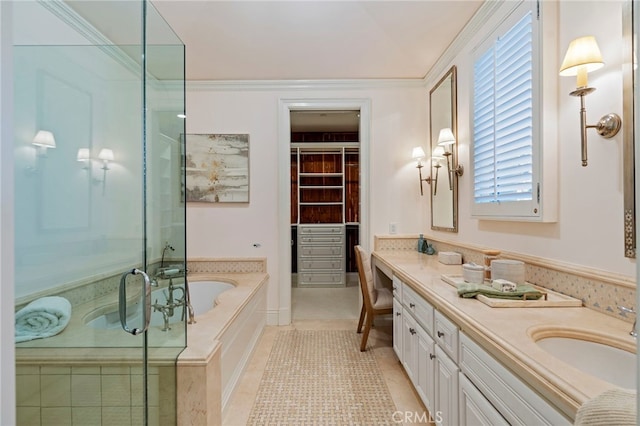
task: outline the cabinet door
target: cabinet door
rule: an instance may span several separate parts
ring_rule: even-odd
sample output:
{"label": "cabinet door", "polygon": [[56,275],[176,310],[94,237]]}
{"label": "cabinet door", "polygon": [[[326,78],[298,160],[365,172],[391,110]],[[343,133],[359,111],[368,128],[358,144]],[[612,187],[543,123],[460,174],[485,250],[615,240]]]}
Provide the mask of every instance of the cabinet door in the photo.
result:
{"label": "cabinet door", "polygon": [[436,346],[436,379],[435,402],[435,412],[434,417],[442,419],[442,426],[458,426],[458,392],[459,368],[446,354],[437,344]]}
{"label": "cabinet door", "polygon": [[393,302],[393,349],[401,363],[403,360],[402,349],[403,347],[402,341],[403,335],[403,324],[402,305],[398,299],[394,297]]}
{"label": "cabinet door", "polygon": [[509,424],[495,408],[461,371],[459,375],[460,393],[459,391],[460,420],[459,424],[463,426],[467,425],[472,426],[500,426]]}
{"label": "cabinet door", "polygon": [[402,362],[408,376],[415,386],[416,379],[415,365],[416,367],[417,345],[417,324],[413,318],[407,310],[403,309],[402,317],[403,325],[402,348],[403,346],[402,355]]}
{"label": "cabinet door", "polygon": [[430,413],[433,412],[434,406],[435,378],[435,342],[423,328],[418,325],[417,359],[416,372],[417,378],[415,387],[417,392]]}

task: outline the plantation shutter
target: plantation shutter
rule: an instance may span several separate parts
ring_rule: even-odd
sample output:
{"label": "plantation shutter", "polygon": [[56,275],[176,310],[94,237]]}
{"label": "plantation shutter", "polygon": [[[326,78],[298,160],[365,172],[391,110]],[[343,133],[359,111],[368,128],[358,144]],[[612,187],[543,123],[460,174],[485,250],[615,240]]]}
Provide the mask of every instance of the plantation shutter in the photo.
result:
{"label": "plantation shutter", "polygon": [[533,66],[532,15],[529,11],[518,23],[497,39],[493,45],[474,62],[474,118],[473,123],[474,145],[473,157],[474,167],[474,199],[476,203],[495,203],[533,200]]}

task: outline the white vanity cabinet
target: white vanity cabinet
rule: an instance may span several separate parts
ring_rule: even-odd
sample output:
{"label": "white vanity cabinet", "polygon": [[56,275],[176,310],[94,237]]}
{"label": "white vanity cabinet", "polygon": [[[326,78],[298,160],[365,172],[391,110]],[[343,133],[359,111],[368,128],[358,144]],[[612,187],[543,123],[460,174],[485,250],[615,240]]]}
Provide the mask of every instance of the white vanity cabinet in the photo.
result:
{"label": "white vanity cabinet", "polygon": [[[553,406],[470,338],[461,332],[460,337],[460,365],[462,373],[469,379],[485,399],[484,403],[480,401],[480,397],[475,398],[474,405],[488,409],[488,405],[494,406],[497,412],[501,414],[507,424],[527,426],[532,425],[551,425],[556,426],[572,424],[571,420],[568,419]],[[468,411],[469,407],[462,407],[461,411]],[[468,422],[460,424],[474,424]],[[462,418],[467,414],[461,414]]]}
{"label": "white vanity cabinet", "polygon": [[394,293],[393,304],[393,348],[396,355],[401,362],[403,362],[403,355],[402,351],[403,341],[403,330],[402,305],[401,301],[396,298]]}
{"label": "white vanity cabinet", "polygon": [[459,372],[459,425],[487,426],[508,426],[509,424],[497,410],[462,372]]}

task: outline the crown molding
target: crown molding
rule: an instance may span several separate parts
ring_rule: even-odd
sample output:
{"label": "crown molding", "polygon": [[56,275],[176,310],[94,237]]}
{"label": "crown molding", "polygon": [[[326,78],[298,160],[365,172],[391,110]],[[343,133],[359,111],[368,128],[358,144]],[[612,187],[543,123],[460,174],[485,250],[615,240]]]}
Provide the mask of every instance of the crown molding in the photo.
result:
{"label": "crown molding", "polygon": [[456,37],[424,77],[425,85],[432,80],[436,80],[449,69],[456,57],[471,41],[491,16],[507,3],[512,3],[513,9],[522,1],[506,2],[502,0],[487,0],[481,6],[475,14]]}
{"label": "crown molding", "polygon": [[334,80],[193,80],[185,82],[187,90],[211,91],[271,91],[294,90],[348,90],[352,89],[407,88],[426,88],[424,79],[351,79],[339,80]]}

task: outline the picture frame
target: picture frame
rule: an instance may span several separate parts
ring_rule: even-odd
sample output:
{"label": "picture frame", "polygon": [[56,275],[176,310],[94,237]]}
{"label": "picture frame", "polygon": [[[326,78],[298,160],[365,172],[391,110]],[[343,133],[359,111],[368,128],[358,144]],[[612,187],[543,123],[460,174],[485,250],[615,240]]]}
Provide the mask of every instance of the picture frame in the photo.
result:
{"label": "picture frame", "polygon": [[185,134],[186,153],[185,157],[186,179],[186,201],[204,203],[249,203],[249,134]]}

